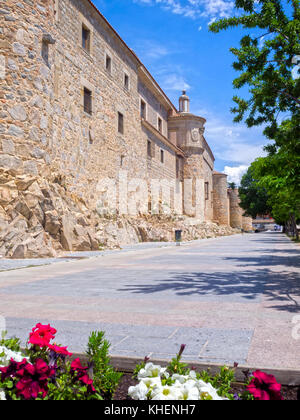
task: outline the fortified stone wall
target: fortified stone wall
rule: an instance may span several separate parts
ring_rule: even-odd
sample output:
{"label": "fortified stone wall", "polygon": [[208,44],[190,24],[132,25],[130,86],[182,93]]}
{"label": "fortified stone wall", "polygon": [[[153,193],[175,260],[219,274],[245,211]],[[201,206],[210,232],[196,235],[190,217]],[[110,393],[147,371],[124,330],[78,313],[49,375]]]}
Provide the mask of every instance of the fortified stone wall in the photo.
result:
{"label": "fortified stone wall", "polygon": [[[104,177],[117,179],[120,170],[127,170],[129,178],[149,179],[148,175],[160,179],[176,179],[176,153],[140,123],[140,103],[141,97],[145,100],[150,124],[158,131],[158,118],[161,118],[161,134],[167,137],[167,110],[138,78],[138,62],[114,35],[101,17],[87,1],[63,0],[55,3],[51,0],[44,0],[43,6],[30,1],[22,3],[12,0],[7,2],[2,12],[3,28],[1,45],[6,62],[6,70],[2,86],[4,105],[1,112],[2,153],[0,159],[1,166],[11,168],[20,173],[28,173],[35,175],[49,173],[55,168],[65,177],[67,188],[95,207],[97,200],[96,192],[98,181]],[[84,111],[83,103],[84,89],[89,89],[92,97],[92,111],[90,115]],[[90,30],[90,52],[86,51],[82,46],[82,24]],[[123,134],[118,131],[118,113],[123,115]],[[151,160],[148,155],[148,140],[153,141]],[[110,69],[105,68],[107,56],[111,60]],[[123,85],[126,74],[128,86]]]}
{"label": "fortified stone wall", "polygon": [[[104,179],[133,181],[128,189],[116,193],[116,199],[126,214],[126,198],[132,199],[140,187],[135,188],[135,180],[140,179],[150,186],[153,179],[161,180],[162,188],[158,194],[163,210],[165,205],[181,214],[182,202],[180,192],[183,192],[185,213],[202,221],[214,221],[224,225],[229,223],[227,185],[213,177],[214,157],[203,136],[205,119],[188,113],[180,114],[135,55],[88,0],[8,0],[1,5],[0,16],[0,82],[1,86],[0,133],[0,167],[10,175],[5,180],[25,175],[30,177],[48,179],[58,184],[69,194],[86,203],[89,209],[96,209],[102,193],[110,194],[110,183],[105,189],[99,181]],[[238,211],[238,199],[233,195],[231,210],[233,226],[242,227]],[[140,209],[147,213],[152,205],[148,195],[140,194]],[[171,187],[171,199],[164,196],[163,185]],[[145,114],[141,115],[142,100],[145,105]],[[90,107],[86,107],[86,97],[90,100]],[[45,222],[41,213],[41,225]],[[187,180],[187,185],[183,186],[183,180]],[[59,227],[57,235],[62,233]]]}

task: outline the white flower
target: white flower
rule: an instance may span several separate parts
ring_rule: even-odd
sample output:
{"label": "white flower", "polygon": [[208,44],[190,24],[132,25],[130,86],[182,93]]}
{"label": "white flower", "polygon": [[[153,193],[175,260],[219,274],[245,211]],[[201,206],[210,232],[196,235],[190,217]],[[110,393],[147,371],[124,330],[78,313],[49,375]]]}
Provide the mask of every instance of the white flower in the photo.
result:
{"label": "white flower", "polygon": [[166,386],[156,386],[153,390],[151,394],[151,400],[177,400],[179,399],[180,391],[178,387],[165,385]]}
{"label": "white flower", "polygon": [[200,399],[205,398],[208,396],[212,398],[212,400],[225,400],[225,398],[220,397],[218,394],[216,389],[209,383],[205,383],[204,381],[200,380],[198,381],[197,382],[197,386],[199,390],[200,395]]}
{"label": "white flower", "polygon": [[169,375],[167,371],[167,368],[163,368],[159,365],[154,365],[154,364],[150,362],[145,365],[145,368],[141,369],[138,374],[138,379],[159,377],[163,376],[168,379]]}
{"label": "white flower", "polygon": [[159,377],[156,377],[152,378],[142,378],[140,381],[144,383],[147,387],[148,389],[152,388],[156,386],[160,386],[161,384],[161,378]]}
{"label": "white flower", "polygon": [[172,380],[178,381],[180,384],[184,384],[188,379],[189,377],[188,375],[184,375],[174,374],[172,376]]}
{"label": "white flower", "polygon": [[4,391],[3,392],[0,388],[0,401],[6,401],[6,397]]}
{"label": "white flower", "polygon": [[145,382],[140,382],[138,385],[129,387],[128,394],[129,396],[135,400],[147,400],[147,393],[149,392],[148,387],[143,383]]}
{"label": "white flower", "polygon": [[21,353],[12,351],[11,350],[3,346],[0,346],[0,366],[8,366],[11,360],[12,359],[17,362],[22,362],[24,358],[28,359]]}
{"label": "white flower", "polygon": [[184,383],[180,390],[179,400],[199,400],[199,396],[200,396],[198,388],[194,385],[196,384],[188,383]]}

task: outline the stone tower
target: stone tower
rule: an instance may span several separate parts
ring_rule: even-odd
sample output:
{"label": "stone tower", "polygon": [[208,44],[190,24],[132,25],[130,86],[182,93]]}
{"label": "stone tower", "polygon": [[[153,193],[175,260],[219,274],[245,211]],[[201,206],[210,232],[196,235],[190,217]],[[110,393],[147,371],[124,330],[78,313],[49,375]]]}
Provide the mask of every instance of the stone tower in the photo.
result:
{"label": "stone tower", "polygon": [[229,188],[228,192],[230,199],[230,223],[231,227],[239,229],[243,229],[243,211],[241,207],[240,206],[240,201],[238,189],[233,189]]}
{"label": "stone tower", "polygon": [[[184,186],[183,203],[184,213],[191,217],[196,217],[200,220],[204,221],[206,219],[205,214],[205,172],[203,156],[207,144],[203,136],[204,132],[205,119],[190,113],[190,100],[185,91],[183,91],[182,95],[179,99],[179,112],[175,115],[170,116],[168,121],[169,125],[169,132],[176,132],[176,136],[177,146],[184,151],[184,161],[183,168]],[[210,162],[213,167],[213,155]]]}
{"label": "stone tower", "polygon": [[214,221],[222,225],[230,225],[230,205],[228,192],[227,175],[219,172],[214,171],[213,176],[213,209]]}

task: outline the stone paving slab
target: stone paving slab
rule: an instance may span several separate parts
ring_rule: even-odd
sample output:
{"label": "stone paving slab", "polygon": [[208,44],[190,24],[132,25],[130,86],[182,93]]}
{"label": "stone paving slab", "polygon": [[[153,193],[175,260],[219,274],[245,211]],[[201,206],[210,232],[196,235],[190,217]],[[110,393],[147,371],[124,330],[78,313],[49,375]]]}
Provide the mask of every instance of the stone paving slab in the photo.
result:
{"label": "stone paving slab", "polygon": [[[245,363],[247,356],[253,332],[249,330],[229,330],[225,329],[219,330],[212,328],[182,328],[159,326],[107,324],[103,323],[89,323],[44,319],[39,322],[46,324],[50,324],[57,329],[56,341],[60,344],[64,345],[68,344],[70,349],[74,352],[82,352],[85,348],[91,331],[104,331],[106,339],[111,343],[111,350],[113,354],[138,357],[143,358],[147,356],[158,358],[173,358],[180,348],[181,344],[186,344],[183,360],[217,360],[223,363]],[[37,321],[33,319],[6,318],[8,332],[14,330],[14,335],[20,338],[24,347],[27,343],[29,333]]]}
{"label": "stone paving slab", "polygon": [[61,261],[44,267],[33,267],[0,273],[0,314],[6,317],[10,335],[21,336],[24,341],[26,333],[38,322],[50,322],[59,330],[57,341],[69,346],[71,351],[84,351],[89,333],[93,330],[103,329],[112,345],[110,354],[143,358],[147,354],[159,359],[166,359],[174,356],[181,344],[187,344],[184,360],[223,363],[237,362],[261,367],[299,369],[300,341],[293,338],[293,317],[300,313],[300,248],[281,234],[264,233],[256,235],[240,235],[192,242],[179,247],[169,244],[162,247],[156,244],[129,247],[129,249],[115,252],[82,260]]}

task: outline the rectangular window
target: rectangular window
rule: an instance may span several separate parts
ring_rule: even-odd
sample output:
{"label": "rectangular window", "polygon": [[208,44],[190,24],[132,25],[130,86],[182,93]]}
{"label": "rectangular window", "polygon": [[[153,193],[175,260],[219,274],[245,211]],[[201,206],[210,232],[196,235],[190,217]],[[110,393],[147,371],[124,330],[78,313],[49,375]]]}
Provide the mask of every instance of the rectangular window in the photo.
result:
{"label": "rectangular window", "polygon": [[179,158],[176,158],[176,177],[179,178],[180,176],[180,162]]}
{"label": "rectangular window", "polygon": [[141,103],[140,114],[141,118],[145,119],[146,121],[146,103],[142,100],[141,99]]}
{"label": "rectangular window", "polygon": [[84,25],[82,25],[82,47],[86,52],[90,53],[90,47],[91,33],[89,29]]}
{"label": "rectangular window", "polygon": [[108,55],[106,55],[106,69],[110,74],[112,70],[112,60],[110,56]]}
{"label": "rectangular window", "polygon": [[129,76],[126,74],[124,74],[124,86],[126,90],[129,90]]}
{"label": "rectangular window", "polygon": [[148,158],[152,158],[152,143],[149,139],[147,143],[147,152]]}
{"label": "rectangular window", "polygon": [[161,150],[161,163],[164,163],[164,152],[165,151]]}
{"label": "rectangular window", "polygon": [[209,200],[209,182],[205,182],[205,200]]}
{"label": "rectangular window", "polygon": [[44,62],[48,67],[49,65],[49,43],[43,40],[42,43],[42,57],[44,61]]}
{"label": "rectangular window", "polygon": [[158,117],[158,131],[162,133],[162,119]]}
{"label": "rectangular window", "polygon": [[92,115],[92,93],[89,89],[85,88],[84,89],[84,112],[85,112],[90,115]]}
{"label": "rectangular window", "polygon": [[124,117],[122,113],[118,112],[118,131],[120,134],[124,134]]}

